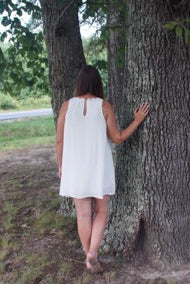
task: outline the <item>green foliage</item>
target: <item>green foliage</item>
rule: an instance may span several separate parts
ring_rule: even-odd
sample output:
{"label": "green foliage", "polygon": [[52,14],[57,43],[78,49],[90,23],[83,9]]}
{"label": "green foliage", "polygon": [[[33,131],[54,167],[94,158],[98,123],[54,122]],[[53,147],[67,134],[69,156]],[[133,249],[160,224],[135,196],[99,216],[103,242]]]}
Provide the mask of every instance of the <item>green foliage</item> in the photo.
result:
{"label": "green foliage", "polygon": [[[1,93],[0,94],[0,111],[6,110],[13,109],[16,111],[21,110],[25,110],[30,109],[28,110],[34,109],[47,108],[51,108],[51,101],[50,97],[46,95],[38,97],[35,96],[35,97],[26,96],[26,97],[22,94],[21,93],[21,97],[17,98],[18,97],[14,98],[9,95],[5,95]],[[26,91],[26,89],[24,89],[20,92],[22,93],[22,91]]]}
{"label": "green foliage", "polygon": [[[3,93],[13,96],[20,96],[21,90],[28,88],[28,92],[27,95],[41,95],[49,92],[47,61],[44,38],[41,29],[34,30],[33,24],[38,25],[35,23],[41,24],[41,10],[39,6],[35,4],[38,1],[27,1],[23,0],[17,2],[9,0],[10,1],[5,1],[0,5],[0,9],[3,13],[3,17],[1,19],[1,24],[5,27],[4,31],[0,33],[0,40],[2,43],[0,49],[0,69],[3,71],[0,77],[0,88]],[[31,22],[28,24],[23,24],[20,17],[24,14],[22,13],[28,13],[31,17]]]}
{"label": "green foliage", "polygon": [[176,27],[177,23],[178,22],[170,21],[168,22],[163,26],[167,29],[172,30]]}
{"label": "green foliage", "polygon": [[104,90],[106,94],[107,78],[107,54],[104,42],[101,37],[93,37],[89,39],[83,39],[83,46],[87,64],[90,64],[96,67],[97,67],[100,72],[103,82],[105,90]]}
{"label": "green foliage", "polygon": [[190,29],[184,28],[185,37],[185,41],[187,45],[190,41]]}
{"label": "green foliage", "polygon": [[6,110],[9,109],[13,109],[17,107],[17,103],[11,96],[7,95],[0,94],[0,109]]}
{"label": "green foliage", "polygon": [[[110,29],[115,30],[120,33],[120,47],[117,54],[115,56],[118,66],[122,67],[124,63],[124,57],[126,46],[126,33],[125,29],[126,11],[126,7],[125,3],[121,1],[118,6],[118,1],[114,0],[107,1],[103,0],[94,1],[90,0],[85,3],[86,5],[81,6],[80,10],[83,18],[82,22],[88,22],[92,24],[96,23],[98,27],[96,33],[91,39],[87,40],[83,40],[84,53],[86,57],[87,63],[93,64],[95,66],[99,69],[102,77],[105,89],[104,91],[106,95],[107,90],[108,78],[108,72],[109,62],[107,62],[107,44],[109,39]],[[109,21],[107,21],[107,17],[112,17],[112,14],[116,13],[118,22],[111,27],[109,27]]]}
{"label": "green foliage", "polygon": [[45,95],[44,96],[36,97],[22,97],[21,99],[17,100],[17,103],[18,109],[25,109],[23,110],[30,109],[34,109],[47,108],[51,108],[51,100],[49,96]]}
{"label": "green foliage", "polygon": [[190,41],[190,17],[187,17],[187,18],[175,21],[171,21],[167,22],[164,26],[164,28],[175,32],[176,37],[181,38],[184,36],[185,42],[187,45]]}
{"label": "green foliage", "polygon": [[[0,39],[3,44],[0,48],[0,67],[3,71],[0,77],[0,89],[5,94],[9,94],[13,97],[18,97],[39,96],[49,93],[47,61],[44,38],[41,29],[35,30],[36,26],[39,27],[42,23],[41,9],[38,5],[38,0],[27,0],[17,1],[10,0],[0,2],[0,12],[4,14],[1,19],[1,23],[6,29],[0,33]],[[95,22],[99,24],[99,29],[97,29],[96,37],[92,40],[90,46],[85,52],[87,55],[87,62],[94,65],[100,70],[105,87],[107,84],[107,70],[106,47],[108,36],[108,28],[106,24],[106,18],[108,13],[116,7],[122,14],[124,10],[122,5],[118,5],[118,1],[114,0],[107,2],[105,0],[91,1],[82,2],[84,1],[78,1],[83,17],[83,21],[91,23]],[[29,24],[23,24],[21,17],[26,13],[32,16]]]}
{"label": "green foliage", "polygon": [[82,5],[80,10],[81,10],[82,15],[83,19],[84,22],[88,22],[87,21],[92,24],[93,23],[95,22],[101,25],[105,24],[106,20],[106,16],[109,9],[109,6],[112,1],[110,1],[107,4],[105,0],[96,0],[98,1],[88,0],[90,1],[86,1],[85,5]]}

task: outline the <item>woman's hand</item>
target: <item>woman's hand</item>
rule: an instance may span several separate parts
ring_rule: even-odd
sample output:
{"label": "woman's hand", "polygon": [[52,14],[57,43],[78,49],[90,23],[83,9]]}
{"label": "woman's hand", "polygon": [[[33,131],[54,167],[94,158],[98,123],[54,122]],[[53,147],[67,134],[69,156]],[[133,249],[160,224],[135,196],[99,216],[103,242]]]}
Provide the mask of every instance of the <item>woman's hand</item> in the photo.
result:
{"label": "woman's hand", "polygon": [[60,179],[62,176],[62,167],[59,167],[58,171],[58,175]]}
{"label": "woman's hand", "polygon": [[139,124],[145,119],[149,112],[149,107],[150,107],[148,103],[142,103],[139,107],[135,109],[134,114],[134,120],[138,122],[138,124]]}

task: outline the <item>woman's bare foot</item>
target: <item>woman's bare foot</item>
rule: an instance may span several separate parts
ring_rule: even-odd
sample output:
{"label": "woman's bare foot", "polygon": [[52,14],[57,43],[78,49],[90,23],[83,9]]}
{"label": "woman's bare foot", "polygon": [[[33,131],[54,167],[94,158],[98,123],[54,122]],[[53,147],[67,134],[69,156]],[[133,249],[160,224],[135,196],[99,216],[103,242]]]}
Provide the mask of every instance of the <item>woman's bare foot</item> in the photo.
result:
{"label": "woman's bare foot", "polygon": [[93,267],[92,266],[88,260],[87,257],[85,261],[87,269],[91,271]]}
{"label": "woman's bare foot", "polygon": [[103,271],[103,269],[100,264],[98,260],[97,256],[89,254],[88,254],[86,258],[86,263],[87,269],[91,271],[93,273],[98,273]]}

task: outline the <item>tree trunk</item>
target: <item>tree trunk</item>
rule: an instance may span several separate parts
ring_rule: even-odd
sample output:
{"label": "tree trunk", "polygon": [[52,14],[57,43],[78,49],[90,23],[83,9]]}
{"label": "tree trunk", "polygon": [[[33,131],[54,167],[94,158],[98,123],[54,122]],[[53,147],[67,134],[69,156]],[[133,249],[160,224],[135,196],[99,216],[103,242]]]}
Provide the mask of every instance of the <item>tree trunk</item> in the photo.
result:
{"label": "tree trunk", "polygon": [[72,97],[73,85],[77,74],[81,67],[85,62],[79,26],[78,15],[78,1],[69,1],[65,0],[61,1],[40,0],[42,11],[43,23],[45,36],[48,55],[49,73],[49,79],[52,92],[52,104],[55,120],[56,123],[59,110],[64,100]]}
{"label": "tree trunk", "polygon": [[[85,64],[85,57],[84,57],[78,18],[78,1],[69,1],[65,0],[61,1],[40,0],[42,11],[43,23],[45,36],[48,55],[49,73],[49,78],[52,95],[52,104],[54,115],[55,124],[56,124],[59,111],[63,101],[72,97],[74,81],[81,66]],[[61,206],[60,211],[62,214],[71,216],[75,214],[74,206],[71,199],[64,197]]]}
{"label": "tree trunk", "polygon": [[121,123],[124,128],[132,119],[132,112],[136,106],[145,101],[149,102],[151,106],[150,114],[137,131],[130,139],[119,146],[119,152],[116,169],[117,189],[116,195],[111,199],[111,210],[104,242],[104,249],[111,249],[115,251],[125,251],[126,257],[130,258],[135,255],[155,265],[171,265],[185,263],[190,260],[190,164],[189,160],[190,154],[190,124],[189,120],[190,104],[190,71],[189,67],[190,49],[185,43],[184,36],[177,38],[174,32],[162,28],[166,22],[187,17],[190,9],[190,3],[187,1],[177,6],[179,1],[175,1],[176,6],[164,1],[128,0],[128,19],[129,23],[128,32],[127,71],[126,78],[124,110]]}
{"label": "tree trunk", "polygon": [[121,0],[120,0],[115,3],[113,0],[109,7],[107,18],[108,31],[109,31],[107,44],[108,64],[108,98],[113,105],[116,116],[118,120],[120,120],[122,101],[123,85],[123,81],[125,65],[125,52],[126,44],[125,19],[126,21],[125,12],[125,6]]}

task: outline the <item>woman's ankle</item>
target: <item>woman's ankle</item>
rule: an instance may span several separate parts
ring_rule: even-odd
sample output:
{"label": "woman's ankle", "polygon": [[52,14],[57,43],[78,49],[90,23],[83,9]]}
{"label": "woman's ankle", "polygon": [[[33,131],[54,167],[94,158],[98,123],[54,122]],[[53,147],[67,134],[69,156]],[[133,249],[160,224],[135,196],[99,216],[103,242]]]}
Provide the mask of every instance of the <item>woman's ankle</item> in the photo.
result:
{"label": "woman's ankle", "polygon": [[94,257],[97,258],[98,257],[98,253],[94,251],[89,251],[87,255],[87,259]]}

